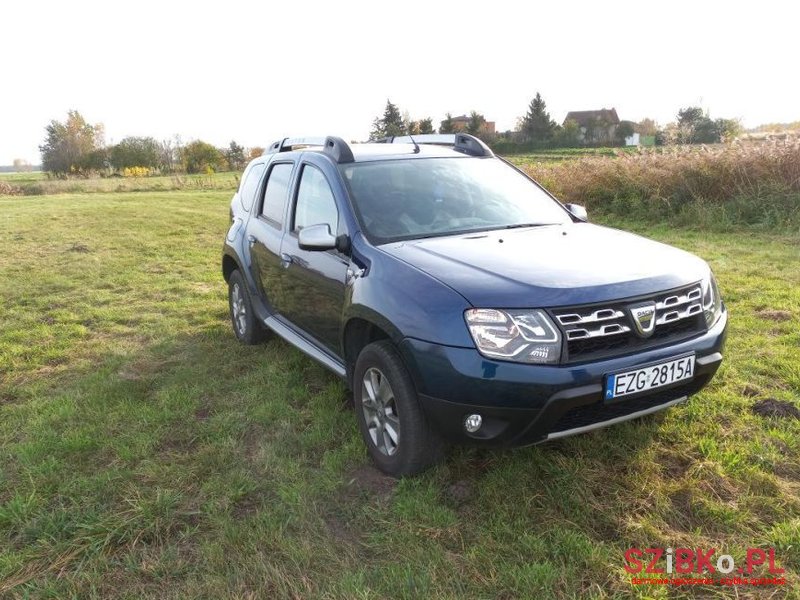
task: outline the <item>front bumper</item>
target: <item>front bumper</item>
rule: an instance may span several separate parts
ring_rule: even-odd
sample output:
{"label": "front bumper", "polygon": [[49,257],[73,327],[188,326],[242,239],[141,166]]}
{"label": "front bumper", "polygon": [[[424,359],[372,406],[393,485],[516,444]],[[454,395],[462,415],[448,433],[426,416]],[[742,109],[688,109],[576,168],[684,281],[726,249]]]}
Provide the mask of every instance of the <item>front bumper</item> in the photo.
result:
{"label": "front bumper", "polygon": [[[416,384],[422,408],[433,425],[450,441],[478,443],[488,445],[530,445],[616,423],[667,408],[684,400],[704,387],[711,379],[721,363],[727,331],[727,311],[724,311],[717,323],[709,330],[693,338],[666,347],[654,348],[634,354],[581,364],[558,366],[530,365],[490,360],[480,355],[476,349],[445,346],[410,338],[403,340],[400,350]],[[607,403],[603,402],[603,383],[606,374],[639,367],[694,351],[696,358],[694,379]],[[464,419],[473,412],[483,416],[483,425],[475,434],[468,434],[463,427]]]}

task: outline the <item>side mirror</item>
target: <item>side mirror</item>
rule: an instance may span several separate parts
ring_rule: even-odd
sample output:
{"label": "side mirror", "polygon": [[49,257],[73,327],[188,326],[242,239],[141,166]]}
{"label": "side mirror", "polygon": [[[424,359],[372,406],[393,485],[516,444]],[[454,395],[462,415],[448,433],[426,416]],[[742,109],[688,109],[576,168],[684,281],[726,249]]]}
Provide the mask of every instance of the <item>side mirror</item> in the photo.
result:
{"label": "side mirror", "polygon": [[588,216],[586,208],[584,206],[570,203],[565,205],[568,211],[575,217],[584,222],[588,222]]}
{"label": "side mirror", "polygon": [[324,223],[305,227],[299,231],[298,238],[299,247],[304,250],[313,251],[326,251],[337,247],[337,238],[331,234],[329,225]]}

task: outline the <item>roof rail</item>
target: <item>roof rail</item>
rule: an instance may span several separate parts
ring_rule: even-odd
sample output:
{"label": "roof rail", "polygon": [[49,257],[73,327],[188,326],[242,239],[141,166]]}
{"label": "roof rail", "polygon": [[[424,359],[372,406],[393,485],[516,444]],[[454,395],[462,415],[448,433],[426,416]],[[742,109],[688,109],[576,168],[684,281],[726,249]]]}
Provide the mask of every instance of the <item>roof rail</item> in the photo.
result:
{"label": "roof rail", "polygon": [[454,134],[428,134],[396,136],[387,137],[375,141],[378,143],[413,143],[452,146],[456,151],[473,156],[493,157],[494,155],[491,149],[482,141],[478,138],[472,135],[463,133],[456,133]]}
{"label": "roof rail", "polygon": [[419,134],[417,135],[408,135],[388,137],[381,140],[385,143],[411,143],[439,145],[450,146],[454,146],[455,142],[455,134]]}
{"label": "roof rail", "polygon": [[263,154],[271,154],[277,152],[282,152],[291,151],[294,146],[323,146],[325,138],[319,137],[303,137],[291,138],[287,137],[280,140],[273,142]]}
{"label": "roof rail", "polygon": [[344,163],[353,162],[354,158],[351,150],[346,141],[339,137],[333,136],[325,137],[307,137],[285,138],[274,142],[265,150],[264,155],[282,152],[292,151],[299,146],[305,147],[314,146],[322,147],[324,153],[328,155],[338,163]]}
{"label": "roof rail", "polygon": [[354,162],[354,156],[351,149],[346,141],[339,137],[333,136],[327,136],[324,141],[323,152],[331,157],[338,163],[350,163]]}
{"label": "roof rail", "polygon": [[473,135],[461,133],[457,133],[455,136],[454,150],[474,156],[494,157],[493,151],[481,140]]}

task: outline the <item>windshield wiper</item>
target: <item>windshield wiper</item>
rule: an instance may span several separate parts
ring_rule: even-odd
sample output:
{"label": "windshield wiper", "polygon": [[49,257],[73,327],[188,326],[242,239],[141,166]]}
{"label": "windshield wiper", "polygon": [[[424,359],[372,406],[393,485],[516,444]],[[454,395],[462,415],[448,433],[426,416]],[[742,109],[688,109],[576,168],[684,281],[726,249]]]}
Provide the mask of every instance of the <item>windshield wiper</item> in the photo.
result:
{"label": "windshield wiper", "polygon": [[402,236],[385,243],[392,243],[400,241],[411,241],[441,237],[462,235],[509,229],[558,225],[561,223],[523,223],[521,224],[514,224],[503,226],[495,226],[482,228],[459,230],[432,232],[421,234],[415,234],[407,236]]}
{"label": "windshield wiper", "polygon": [[511,229],[531,227],[535,227],[555,225],[559,223],[521,223],[519,224],[513,224],[507,225],[502,227],[502,229]]}

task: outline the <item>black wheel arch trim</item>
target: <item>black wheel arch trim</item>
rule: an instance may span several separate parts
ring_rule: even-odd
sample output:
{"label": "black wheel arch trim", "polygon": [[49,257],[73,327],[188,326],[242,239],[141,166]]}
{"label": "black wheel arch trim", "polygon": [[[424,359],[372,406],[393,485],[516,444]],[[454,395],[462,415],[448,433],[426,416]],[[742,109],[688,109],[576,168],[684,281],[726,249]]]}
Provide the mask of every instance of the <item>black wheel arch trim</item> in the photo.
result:
{"label": "black wheel arch trim", "polygon": [[257,316],[262,322],[272,315],[273,311],[266,305],[261,296],[257,291],[256,284],[252,276],[250,269],[244,267],[244,262],[235,249],[229,244],[225,242],[221,264],[222,274],[227,283],[230,274],[226,274],[226,261],[232,260],[243,277],[250,299],[251,304]]}

